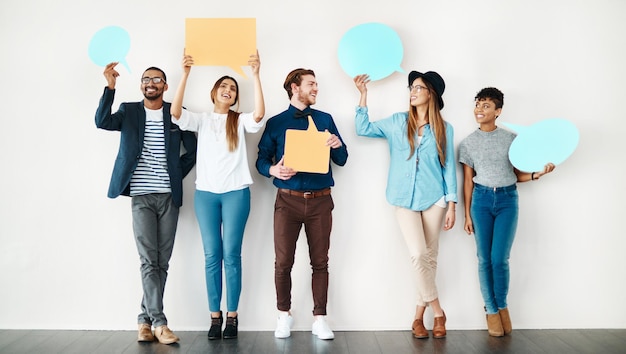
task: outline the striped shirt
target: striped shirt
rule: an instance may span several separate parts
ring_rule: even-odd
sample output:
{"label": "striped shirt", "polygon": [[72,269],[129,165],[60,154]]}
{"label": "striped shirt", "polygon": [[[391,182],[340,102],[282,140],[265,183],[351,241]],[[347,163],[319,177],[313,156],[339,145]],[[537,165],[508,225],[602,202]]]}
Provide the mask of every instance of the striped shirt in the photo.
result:
{"label": "striped shirt", "polygon": [[167,168],[167,163],[165,147],[163,115],[162,109],[156,110],[151,110],[146,108],[146,120],[144,136],[143,149],[136,168],[131,179],[130,186],[130,196],[143,195],[153,193],[167,193],[171,192],[169,175]]}

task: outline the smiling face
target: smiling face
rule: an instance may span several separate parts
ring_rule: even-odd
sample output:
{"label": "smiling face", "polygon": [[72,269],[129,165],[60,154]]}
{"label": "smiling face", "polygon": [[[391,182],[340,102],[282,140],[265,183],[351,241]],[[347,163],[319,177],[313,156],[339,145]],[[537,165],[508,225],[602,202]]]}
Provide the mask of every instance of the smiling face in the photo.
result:
{"label": "smiling face", "polygon": [[301,78],[301,82],[299,86],[296,86],[296,84],[292,84],[292,91],[294,94],[292,98],[295,98],[297,101],[305,106],[309,106],[316,103],[316,98],[318,91],[318,85],[315,76],[311,75],[302,75]]}
{"label": "smiling face", "polygon": [[[141,90],[147,100],[154,101],[158,100],[162,100],[163,93],[167,90],[168,86],[165,80],[163,73],[158,70],[149,69],[145,71],[142,77]],[[159,83],[154,83],[155,78],[161,79]],[[150,79],[148,83],[143,83],[143,79]]]}
{"label": "smiling face", "polygon": [[422,78],[416,78],[413,82],[409,88],[410,92],[410,105],[416,107],[422,105],[427,105],[431,96],[430,91],[427,87]]}
{"label": "smiling face", "polygon": [[495,127],[495,123],[496,119],[501,113],[502,108],[496,108],[496,103],[492,100],[488,98],[483,98],[475,101],[474,113],[476,121],[480,126],[482,130],[493,130],[491,128]]}
{"label": "smiling face", "polygon": [[232,106],[237,103],[238,97],[238,86],[235,80],[229,77],[224,77],[218,81],[211,92],[211,97],[214,104],[219,105],[223,105],[227,107]]}

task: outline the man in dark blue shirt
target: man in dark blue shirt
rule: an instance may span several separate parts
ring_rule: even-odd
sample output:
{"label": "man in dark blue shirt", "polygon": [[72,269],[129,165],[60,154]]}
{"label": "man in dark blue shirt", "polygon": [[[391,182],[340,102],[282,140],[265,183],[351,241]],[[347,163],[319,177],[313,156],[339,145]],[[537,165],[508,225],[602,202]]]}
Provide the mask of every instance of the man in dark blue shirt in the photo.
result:
{"label": "man in dark blue shirt", "polygon": [[332,224],[332,210],[334,206],[331,194],[331,188],[334,184],[330,165],[327,174],[299,172],[284,164],[285,138],[287,129],[307,130],[310,116],[319,131],[328,131],[330,135],[326,143],[330,148],[330,160],[340,166],[345,165],[348,155],[346,147],[330,114],[309,108],[315,103],[318,90],[317,82],[313,70],[296,69],[288,74],[284,86],[290,100],[290,105],[287,110],[269,119],[258,146],[259,150],[256,165],[258,172],[267,177],[274,177],[273,183],[278,189],[275,203],[274,224],[275,270],[275,282],[279,314],[275,334],[277,338],[288,338],[293,320],[290,312],[291,304],[291,270],[294,263],[296,244],[302,226],[304,223],[308,243],[312,269],[312,286],[314,305],[313,314],[315,318],[311,331],[321,339],[334,339],[334,334],[325,320],[328,284],[328,254]]}

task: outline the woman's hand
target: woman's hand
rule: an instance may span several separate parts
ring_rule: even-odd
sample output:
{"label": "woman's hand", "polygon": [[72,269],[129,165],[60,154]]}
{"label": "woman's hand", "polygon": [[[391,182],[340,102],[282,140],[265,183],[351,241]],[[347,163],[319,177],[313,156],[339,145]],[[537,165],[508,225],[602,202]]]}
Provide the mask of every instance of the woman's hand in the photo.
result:
{"label": "woman's hand", "polygon": [[247,65],[251,66],[253,75],[258,75],[259,73],[261,63],[260,62],[260,57],[257,49],[255,54],[250,55],[250,58]]}
{"label": "woman's hand", "polygon": [[465,220],[464,229],[468,235],[472,235],[470,234],[474,233],[473,221],[472,221],[471,217],[466,217]]}
{"label": "woman's hand", "polygon": [[363,93],[367,92],[367,83],[369,83],[370,82],[369,75],[365,74],[361,74],[363,75],[359,75],[355,76],[353,80],[359,92],[363,94]]}
{"label": "woman's hand", "polygon": [[549,163],[544,166],[544,170],[539,172],[535,172],[531,175],[534,177],[534,180],[537,180],[542,176],[548,173],[550,173],[555,169],[555,165],[553,163]]}
{"label": "woman's hand", "polygon": [[455,212],[455,208],[453,207],[448,207],[445,217],[444,230],[448,230],[452,229],[455,223],[456,217]]}
{"label": "woman's hand", "polygon": [[185,55],[187,54],[183,55],[182,64],[182,66],[184,74],[189,74],[191,67],[194,63],[193,58],[191,55]]}

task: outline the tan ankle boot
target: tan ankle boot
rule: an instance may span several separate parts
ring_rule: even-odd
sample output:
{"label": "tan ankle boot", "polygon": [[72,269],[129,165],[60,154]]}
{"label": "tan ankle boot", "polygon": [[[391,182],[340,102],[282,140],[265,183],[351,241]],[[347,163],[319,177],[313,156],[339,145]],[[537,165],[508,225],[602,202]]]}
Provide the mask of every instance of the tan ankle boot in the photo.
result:
{"label": "tan ankle boot", "polygon": [[445,312],[444,311],[443,316],[438,317],[434,317],[434,323],[432,333],[433,331],[433,338],[443,338],[447,335],[445,326],[446,320]]}
{"label": "tan ankle boot", "polygon": [[412,332],[414,337],[420,339],[428,338],[429,336],[428,332],[425,327],[422,319],[415,319],[412,325]]}
{"label": "tan ankle boot", "polygon": [[499,313],[501,320],[504,335],[510,334],[512,331],[512,326],[508,308],[504,308],[499,310]]}
{"label": "tan ankle boot", "polygon": [[504,335],[504,331],[502,325],[502,323],[499,312],[498,314],[487,314],[486,316],[487,322],[488,332],[490,336],[498,337],[502,337]]}

